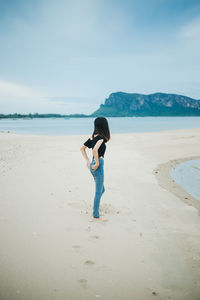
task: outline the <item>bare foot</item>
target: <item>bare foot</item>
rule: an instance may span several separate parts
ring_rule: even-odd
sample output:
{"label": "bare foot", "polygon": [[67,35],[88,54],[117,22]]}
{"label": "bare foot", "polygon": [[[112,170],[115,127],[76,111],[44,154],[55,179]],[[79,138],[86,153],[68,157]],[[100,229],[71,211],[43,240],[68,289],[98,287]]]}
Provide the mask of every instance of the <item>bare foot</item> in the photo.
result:
{"label": "bare foot", "polygon": [[98,218],[93,217],[88,221],[92,222],[96,222],[94,221],[101,222],[106,222],[109,220],[101,217],[100,219],[100,217]]}

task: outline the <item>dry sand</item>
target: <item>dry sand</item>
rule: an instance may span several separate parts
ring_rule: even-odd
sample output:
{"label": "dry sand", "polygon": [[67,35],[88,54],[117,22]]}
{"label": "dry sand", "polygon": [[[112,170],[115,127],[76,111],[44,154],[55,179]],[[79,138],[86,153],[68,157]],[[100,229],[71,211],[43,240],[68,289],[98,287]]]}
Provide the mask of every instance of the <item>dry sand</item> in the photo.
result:
{"label": "dry sand", "polygon": [[[184,159],[200,158],[200,128],[189,129],[142,133],[113,134],[107,146],[104,163],[105,181],[105,191],[101,200],[102,221],[92,219],[92,208],[95,188],[93,178],[80,151],[81,146],[88,136],[38,136],[0,132],[0,300],[87,300],[94,299],[117,300],[148,300],[155,299],[200,300],[200,226],[199,203],[189,195],[169,178],[169,170]],[[92,153],[88,149],[88,154],[92,159]]]}

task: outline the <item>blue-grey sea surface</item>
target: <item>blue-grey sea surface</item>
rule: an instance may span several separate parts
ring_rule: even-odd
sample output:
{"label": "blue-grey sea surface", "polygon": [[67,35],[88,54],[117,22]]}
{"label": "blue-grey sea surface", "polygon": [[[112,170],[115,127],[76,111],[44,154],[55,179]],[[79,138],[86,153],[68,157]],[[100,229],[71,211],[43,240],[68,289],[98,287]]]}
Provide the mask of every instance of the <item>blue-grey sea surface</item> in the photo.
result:
{"label": "blue-grey sea surface", "polygon": [[181,163],[175,168],[170,171],[170,175],[174,181],[187,191],[188,193],[198,200],[200,200],[200,159],[196,159],[192,160],[189,160]]}
{"label": "blue-grey sea surface", "polygon": [[[10,131],[14,133],[32,134],[47,135],[67,135],[92,134],[94,127],[94,122],[95,118],[36,118],[32,119],[0,119],[0,131]],[[200,128],[200,117],[195,117],[107,117],[111,133],[120,133],[143,132],[149,132],[167,130],[181,129],[188,128]]]}

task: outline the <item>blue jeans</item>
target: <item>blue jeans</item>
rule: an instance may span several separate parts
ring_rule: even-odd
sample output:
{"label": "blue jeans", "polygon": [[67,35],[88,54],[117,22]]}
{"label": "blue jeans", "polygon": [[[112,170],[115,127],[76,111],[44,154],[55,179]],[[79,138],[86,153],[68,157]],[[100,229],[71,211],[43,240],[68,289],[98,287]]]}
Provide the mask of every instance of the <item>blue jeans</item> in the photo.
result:
{"label": "blue jeans", "polygon": [[96,164],[94,158],[93,158],[91,163],[90,166],[90,171],[93,176],[95,183],[95,193],[93,209],[93,217],[98,218],[99,218],[99,212],[100,200],[102,195],[105,191],[104,184],[104,159],[102,158],[98,158],[99,160],[99,165],[95,172],[92,168],[92,166]]}

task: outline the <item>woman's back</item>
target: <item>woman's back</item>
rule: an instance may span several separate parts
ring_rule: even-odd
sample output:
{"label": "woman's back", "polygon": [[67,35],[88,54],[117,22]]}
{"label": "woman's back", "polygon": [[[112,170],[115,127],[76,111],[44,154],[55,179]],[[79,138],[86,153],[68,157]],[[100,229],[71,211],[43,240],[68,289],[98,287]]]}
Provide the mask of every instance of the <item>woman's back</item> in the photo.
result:
{"label": "woman's back", "polygon": [[92,140],[92,137],[87,140],[87,141],[83,144],[89,148],[92,148],[93,149],[98,140],[104,139],[103,140],[103,141],[98,150],[98,157],[104,157],[106,149],[106,139],[102,136],[98,134],[99,135],[96,135]]}

